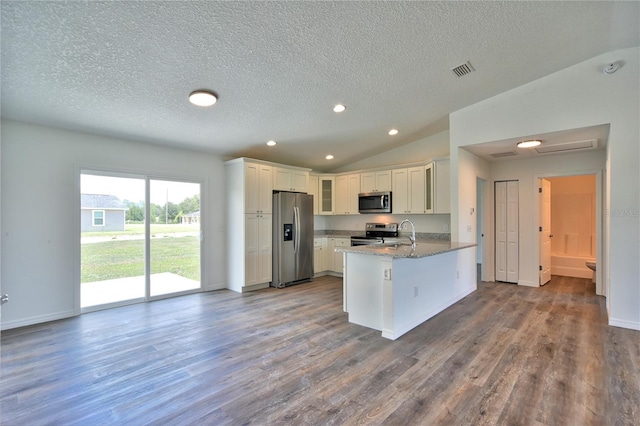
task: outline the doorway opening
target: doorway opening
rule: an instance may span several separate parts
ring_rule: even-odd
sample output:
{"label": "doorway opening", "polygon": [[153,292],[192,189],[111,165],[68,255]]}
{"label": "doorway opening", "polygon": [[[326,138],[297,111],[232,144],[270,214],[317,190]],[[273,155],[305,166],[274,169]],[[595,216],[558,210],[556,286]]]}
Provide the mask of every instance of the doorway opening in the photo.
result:
{"label": "doorway opening", "polygon": [[[549,269],[549,275],[554,275],[579,278],[587,278],[597,283],[597,272],[599,220],[600,215],[599,211],[597,174],[587,174],[583,175],[559,176],[539,178],[540,187],[549,187],[548,204],[539,199],[541,236],[549,232],[550,237],[548,245],[540,241],[540,265],[546,265],[540,269]],[[596,285],[596,294],[602,294],[600,286]],[[549,280],[544,281],[541,276],[540,285]],[[543,225],[549,219],[549,224]],[[543,228],[548,225],[548,230]]]}
{"label": "doorway opening", "polygon": [[121,175],[81,170],[80,175],[81,208],[80,219],[80,312],[86,312],[150,300],[157,298],[197,291],[201,288],[200,183],[150,179],[144,176]]}

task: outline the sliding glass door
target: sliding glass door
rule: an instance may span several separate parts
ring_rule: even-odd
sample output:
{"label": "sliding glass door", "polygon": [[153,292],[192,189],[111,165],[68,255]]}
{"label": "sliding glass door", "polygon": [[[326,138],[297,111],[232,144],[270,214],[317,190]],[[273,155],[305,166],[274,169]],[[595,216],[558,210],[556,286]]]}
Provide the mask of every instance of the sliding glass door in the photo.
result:
{"label": "sliding glass door", "polygon": [[81,225],[81,308],[85,309],[103,305],[112,305],[127,301],[144,300],[146,294],[145,267],[145,178],[107,176],[84,173],[81,176]]}
{"label": "sliding glass door", "polygon": [[200,247],[200,183],[150,179],[144,176],[119,176],[84,170],[80,176],[81,201],[80,224],[81,229],[80,262],[80,307],[83,312],[147,300],[173,294],[200,290]]}
{"label": "sliding glass door", "polygon": [[191,290],[200,288],[200,185],[194,183],[154,180],[150,180],[150,187],[150,271],[150,297]]}

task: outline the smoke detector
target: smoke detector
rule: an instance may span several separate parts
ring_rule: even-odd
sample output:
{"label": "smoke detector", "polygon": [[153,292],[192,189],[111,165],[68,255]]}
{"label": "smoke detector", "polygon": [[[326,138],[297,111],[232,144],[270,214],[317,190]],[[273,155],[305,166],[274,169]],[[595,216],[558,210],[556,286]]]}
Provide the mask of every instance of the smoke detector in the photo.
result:
{"label": "smoke detector", "polygon": [[615,73],[619,68],[619,64],[616,62],[611,62],[613,63],[608,63],[603,69],[603,73],[607,75],[609,75]]}

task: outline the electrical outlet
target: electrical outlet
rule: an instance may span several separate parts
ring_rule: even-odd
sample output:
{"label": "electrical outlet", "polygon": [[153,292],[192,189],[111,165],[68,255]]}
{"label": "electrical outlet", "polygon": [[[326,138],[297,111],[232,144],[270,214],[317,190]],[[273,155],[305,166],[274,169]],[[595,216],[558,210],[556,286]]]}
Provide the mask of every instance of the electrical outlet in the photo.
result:
{"label": "electrical outlet", "polygon": [[386,280],[391,280],[391,269],[389,268],[385,268],[383,271],[383,279]]}
{"label": "electrical outlet", "polygon": [[418,287],[416,286],[414,286],[414,297],[418,297]]}
{"label": "electrical outlet", "polygon": [[457,278],[458,280],[460,276],[459,271],[459,269],[456,274]]}
{"label": "electrical outlet", "polygon": [[444,224],[444,230],[445,232],[449,231],[449,226],[448,224]]}
{"label": "electrical outlet", "polygon": [[469,225],[467,227],[467,232],[471,233],[470,232],[472,231],[472,227],[473,226]]}

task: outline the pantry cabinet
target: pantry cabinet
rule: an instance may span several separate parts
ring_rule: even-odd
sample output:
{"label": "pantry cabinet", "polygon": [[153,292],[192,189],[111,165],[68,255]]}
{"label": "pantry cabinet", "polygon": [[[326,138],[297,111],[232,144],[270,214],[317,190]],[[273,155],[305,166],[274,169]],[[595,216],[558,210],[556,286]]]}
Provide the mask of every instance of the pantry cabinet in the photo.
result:
{"label": "pantry cabinet", "polygon": [[[272,197],[276,170],[289,170],[290,179],[299,180],[297,189],[306,190],[309,169],[297,169],[253,159],[239,158],[225,162],[226,184],[226,216],[228,288],[234,291],[243,292],[268,287],[272,279]],[[304,179],[304,187],[300,185]]]}

